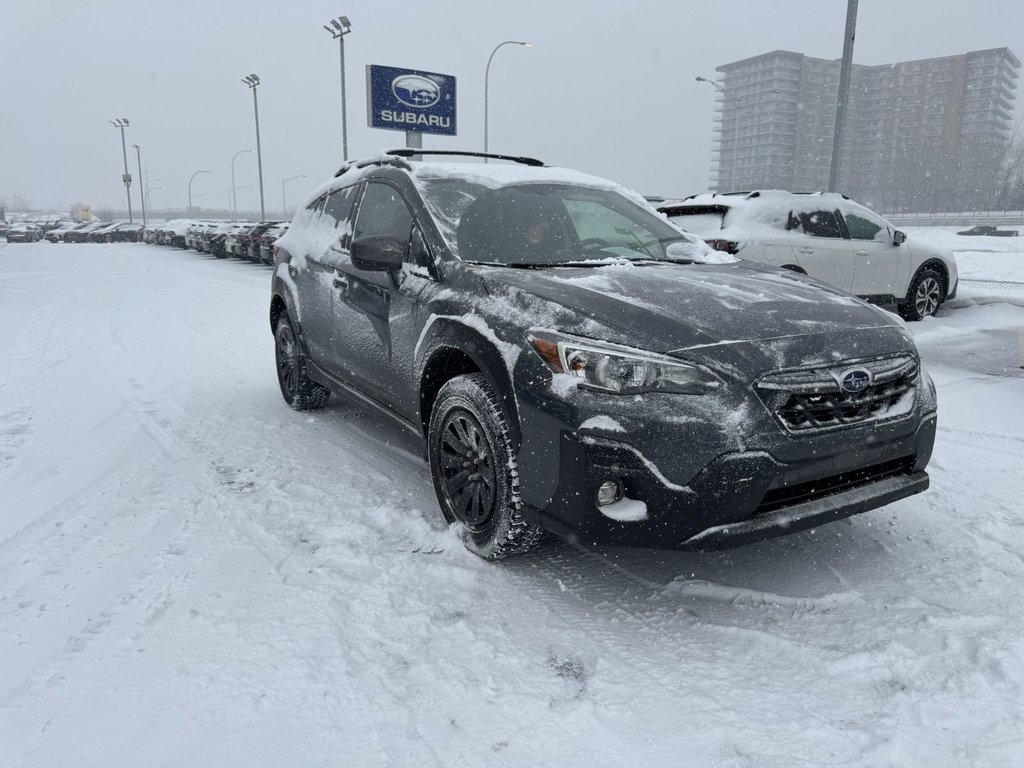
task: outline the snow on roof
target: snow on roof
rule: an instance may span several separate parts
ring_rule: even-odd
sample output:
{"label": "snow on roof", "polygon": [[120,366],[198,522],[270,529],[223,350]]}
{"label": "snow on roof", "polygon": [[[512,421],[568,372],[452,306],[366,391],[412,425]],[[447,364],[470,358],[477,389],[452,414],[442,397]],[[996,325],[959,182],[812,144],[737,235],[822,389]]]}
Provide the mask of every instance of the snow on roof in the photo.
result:
{"label": "snow on roof", "polygon": [[[839,193],[831,192],[805,192],[795,193],[783,190],[771,189],[740,193],[706,193],[691,196],[681,201],[663,204],[659,207],[663,209],[670,208],[667,214],[671,219],[680,209],[693,208],[705,209],[710,206],[726,208],[727,215],[721,227],[722,231],[735,230],[741,231],[749,236],[754,228],[766,228],[776,231],[785,228],[790,213],[809,213],[827,208],[831,210],[838,208],[846,212],[858,212],[878,216],[867,208]],[[677,222],[686,228],[687,217],[680,217]],[[698,226],[701,234],[705,234],[704,229]]]}
{"label": "snow on roof", "polygon": [[334,177],[323,183],[310,192],[299,209],[306,207],[320,196],[339,186],[352,183],[368,173],[383,166],[408,167],[413,180],[444,178],[459,178],[494,189],[509,185],[529,183],[545,183],[579,185],[615,191],[625,196],[645,208],[653,210],[652,206],[642,195],[606,179],[566,168],[542,166],[532,166],[501,161],[489,163],[477,162],[445,162],[413,161],[383,152],[361,160],[351,161]]}

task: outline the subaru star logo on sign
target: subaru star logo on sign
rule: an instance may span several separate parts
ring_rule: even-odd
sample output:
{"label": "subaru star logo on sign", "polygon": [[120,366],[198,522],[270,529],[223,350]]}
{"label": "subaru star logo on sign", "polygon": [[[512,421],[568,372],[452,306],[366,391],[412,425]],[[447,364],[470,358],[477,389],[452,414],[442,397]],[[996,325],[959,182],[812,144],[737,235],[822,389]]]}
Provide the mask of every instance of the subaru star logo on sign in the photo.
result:
{"label": "subaru star logo on sign", "polygon": [[858,393],[865,389],[870,383],[870,374],[867,370],[861,369],[854,369],[843,374],[840,382],[843,390],[849,393]]}
{"label": "subaru star logo on sign", "polygon": [[448,75],[377,65],[367,65],[368,114],[370,127],[421,133],[456,135],[456,78]]}

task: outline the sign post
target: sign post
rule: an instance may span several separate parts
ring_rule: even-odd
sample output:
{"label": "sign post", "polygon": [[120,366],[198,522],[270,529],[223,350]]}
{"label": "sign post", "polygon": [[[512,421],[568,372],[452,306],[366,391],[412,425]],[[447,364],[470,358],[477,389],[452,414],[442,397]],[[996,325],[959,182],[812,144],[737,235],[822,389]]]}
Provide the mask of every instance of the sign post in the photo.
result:
{"label": "sign post", "polygon": [[372,128],[403,131],[406,135],[406,148],[422,149],[422,135],[426,133],[456,136],[456,77],[448,75],[379,65],[367,65],[368,126]]}

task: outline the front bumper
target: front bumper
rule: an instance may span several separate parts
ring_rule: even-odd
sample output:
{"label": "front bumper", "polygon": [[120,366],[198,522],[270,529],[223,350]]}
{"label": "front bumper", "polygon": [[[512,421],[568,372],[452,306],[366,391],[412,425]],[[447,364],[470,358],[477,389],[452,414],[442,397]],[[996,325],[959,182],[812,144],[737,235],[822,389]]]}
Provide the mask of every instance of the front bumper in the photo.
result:
{"label": "front bumper", "polygon": [[[781,461],[762,451],[733,451],[718,456],[685,485],[673,484],[640,450],[626,442],[564,431],[559,442],[559,488],[548,506],[530,509],[541,526],[573,542],[663,549],[710,550],[732,547],[813,527],[876,508],[927,489],[929,480],[925,471],[934,443],[936,421],[933,413],[921,421],[916,431],[900,439],[863,446],[822,458]],[[610,477],[621,481],[627,498],[643,501],[648,511],[645,520],[623,522],[607,516],[596,503],[598,486]]]}

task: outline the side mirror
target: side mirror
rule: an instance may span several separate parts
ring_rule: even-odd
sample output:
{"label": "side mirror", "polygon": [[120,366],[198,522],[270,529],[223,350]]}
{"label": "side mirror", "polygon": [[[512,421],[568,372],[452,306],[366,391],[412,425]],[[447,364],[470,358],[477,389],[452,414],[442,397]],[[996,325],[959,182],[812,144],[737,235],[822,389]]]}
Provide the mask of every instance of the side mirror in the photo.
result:
{"label": "side mirror", "polygon": [[398,270],[401,266],[406,253],[406,245],[397,238],[390,236],[369,236],[354,240],[351,245],[351,257],[352,263],[356,268],[367,271],[375,271],[390,272]]}
{"label": "side mirror", "polygon": [[893,245],[897,246],[906,241],[906,235],[903,231],[895,230],[893,237]]}

